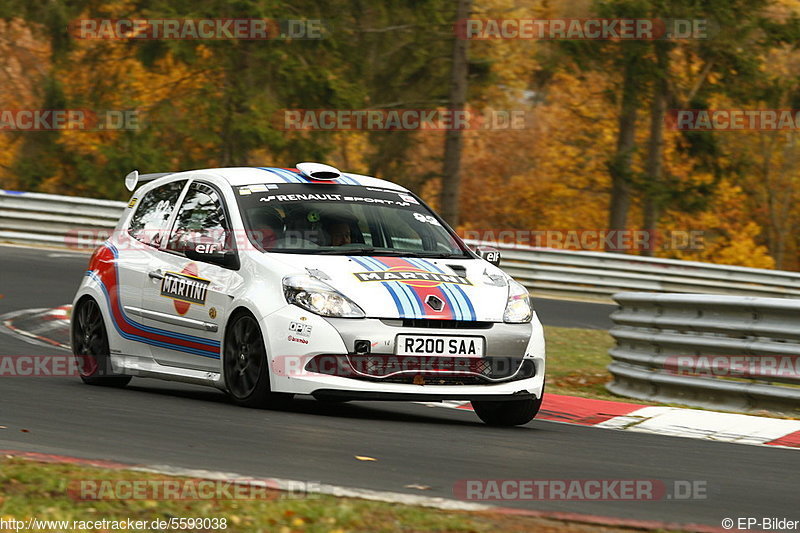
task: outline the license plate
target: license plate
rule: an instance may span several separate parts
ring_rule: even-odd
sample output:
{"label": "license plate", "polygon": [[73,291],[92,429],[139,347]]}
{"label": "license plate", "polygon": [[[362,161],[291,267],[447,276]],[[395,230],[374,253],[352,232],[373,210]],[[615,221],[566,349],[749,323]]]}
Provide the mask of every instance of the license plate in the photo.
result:
{"label": "license plate", "polygon": [[399,355],[425,355],[448,356],[482,357],[484,352],[484,339],[480,337],[431,336],[417,335],[398,335],[395,353]]}

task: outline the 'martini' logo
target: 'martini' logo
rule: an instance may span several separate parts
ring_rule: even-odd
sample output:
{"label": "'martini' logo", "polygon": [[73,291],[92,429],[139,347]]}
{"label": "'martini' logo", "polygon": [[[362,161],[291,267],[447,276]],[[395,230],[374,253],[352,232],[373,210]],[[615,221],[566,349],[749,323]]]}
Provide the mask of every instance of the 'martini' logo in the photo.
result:
{"label": "'martini' logo", "polygon": [[462,276],[432,272],[417,268],[405,266],[393,267],[383,271],[363,272],[358,272],[353,274],[362,282],[376,281],[397,281],[411,286],[423,288],[437,287],[442,284],[472,285],[468,279]]}
{"label": "'martini' logo", "polygon": [[173,299],[176,312],[181,315],[187,314],[191,304],[205,305],[206,301],[207,293],[210,282],[209,280],[197,277],[198,272],[196,264],[190,263],[183,268],[181,272],[166,272],[162,281],[161,290],[161,296]]}

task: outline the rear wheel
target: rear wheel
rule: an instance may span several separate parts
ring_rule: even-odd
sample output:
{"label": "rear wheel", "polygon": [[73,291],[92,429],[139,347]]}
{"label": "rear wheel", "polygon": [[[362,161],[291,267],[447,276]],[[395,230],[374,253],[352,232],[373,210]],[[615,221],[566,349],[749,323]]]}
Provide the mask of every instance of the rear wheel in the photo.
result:
{"label": "rear wheel", "polygon": [[85,384],[122,387],[130,382],[131,376],[114,375],[111,366],[108,338],[101,311],[95,300],[89,298],[80,302],[74,312],[71,330],[71,345],[77,364],[80,377]]}
{"label": "rear wheel", "polygon": [[229,396],[239,405],[256,408],[283,407],[293,396],[289,394],[272,393],[270,388],[268,364],[262,333],[258,323],[254,317],[248,313],[242,311],[231,320],[226,332],[223,354],[223,364],[225,380]]}
{"label": "rear wheel", "polygon": [[536,399],[515,400],[507,401],[475,401],[471,402],[473,408],[475,412],[482,421],[489,425],[496,426],[514,426],[526,424],[534,418],[540,409],[543,399],[543,393],[540,398]]}

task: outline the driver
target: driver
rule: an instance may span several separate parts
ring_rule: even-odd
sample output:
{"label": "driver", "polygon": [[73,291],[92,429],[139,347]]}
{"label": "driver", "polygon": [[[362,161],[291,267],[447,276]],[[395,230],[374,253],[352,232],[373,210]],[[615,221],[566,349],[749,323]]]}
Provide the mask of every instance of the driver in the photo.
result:
{"label": "driver", "polygon": [[349,221],[343,218],[335,217],[328,217],[323,220],[323,230],[327,236],[330,246],[341,246],[351,244],[352,241],[350,225]]}

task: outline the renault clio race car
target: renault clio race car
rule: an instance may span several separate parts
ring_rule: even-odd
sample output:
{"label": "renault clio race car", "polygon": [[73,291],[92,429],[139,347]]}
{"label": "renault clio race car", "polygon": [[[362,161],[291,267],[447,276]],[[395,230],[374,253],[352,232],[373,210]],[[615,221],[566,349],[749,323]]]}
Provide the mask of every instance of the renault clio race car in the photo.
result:
{"label": "renault clio race car", "polygon": [[301,163],[295,168],[226,168],[139,176],[136,170],[126,177],[126,186],[134,193],[111,238],[95,251],[73,303],[71,341],[84,383],[124,387],[134,375],[215,386],[227,392],[236,403],[257,408],[281,405],[297,393],[311,395],[320,400],[470,401],[479,418],[492,425],[520,425],[532,420],[541,405],[544,386],[545,354],[543,332],[526,289],[497,267],[497,251],[471,250],[419,197],[399,185],[371,177],[345,173],[324,164]]}

